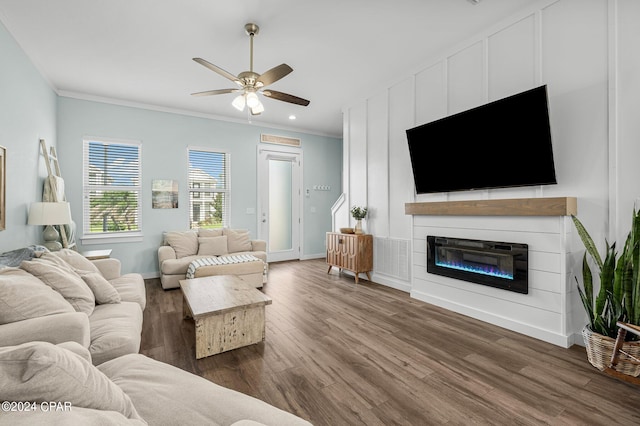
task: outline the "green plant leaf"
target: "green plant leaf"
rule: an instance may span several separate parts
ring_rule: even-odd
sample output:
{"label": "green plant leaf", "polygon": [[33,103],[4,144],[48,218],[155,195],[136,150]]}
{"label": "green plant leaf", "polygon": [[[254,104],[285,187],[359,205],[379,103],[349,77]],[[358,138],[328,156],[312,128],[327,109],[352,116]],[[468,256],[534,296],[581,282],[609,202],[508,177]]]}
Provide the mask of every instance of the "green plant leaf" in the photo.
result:
{"label": "green plant leaf", "polygon": [[632,220],[632,227],[631,231],[632,237],[632,252],[633,276],[628,288],[625,288],[625,298],[629,298],[625,305],[627,312],[627,321],[636,325],[640,325],[640,211],[634,210]]}
{"label": "green plant leaf", "polygon": [[600,272],[600,289],[596,299],[595,308],[596,314],[603,315],[605,310],[608,297],[608,292],[613,292],[613,279],[614,281],[616,255],[615,250],[615,242],[612,245],[607,247],[606,256]]}
{"label": "green plant leaf", "polygon": [[589,324],[591,329],[594,330],[594,320],[593,307],[591,301],[587,297],[585,293],[581,288],[576,278],[577,287],[579,295],[585,310],[587,312],[589,319]]}
{"label": "green plant leaf", "polygon": [[595,309],[593,302],[593,279],[591,270],[587,260],[587,256],[586,251],[583,257],[583,265],[582,267],[584,292],[587,304],[585,307],[590,317],[591,323],[593,320]]}
{"label": "green plant leaf", "polygon": [[572,215],[572,219],[579,235],[587,251],[591,256],[594,259],[600,270],[603,266],[603,262],[593,240],[589,234],[586,229],[580,221],[576,216]]}

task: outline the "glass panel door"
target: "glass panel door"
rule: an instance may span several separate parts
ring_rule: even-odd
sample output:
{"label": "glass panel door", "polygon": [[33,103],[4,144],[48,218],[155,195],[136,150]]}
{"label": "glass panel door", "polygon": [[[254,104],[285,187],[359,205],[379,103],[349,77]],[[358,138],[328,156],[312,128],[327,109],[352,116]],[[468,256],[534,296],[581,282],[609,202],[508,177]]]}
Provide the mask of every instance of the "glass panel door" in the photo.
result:
{"label": "glass panel door", "polygon": [[269,159],[269,242],[269,251],[274,252],[286,250],[290,250],[293,248],[292,233],[292,160]]}
{"label": "glass panel door", "polygon": [[300,216],[301,208],[301,153],[286,150],[259,148],[258,171],[258,215],[258,237],[267,241],[267,258],[269,262],[300,259],[301,220]]}

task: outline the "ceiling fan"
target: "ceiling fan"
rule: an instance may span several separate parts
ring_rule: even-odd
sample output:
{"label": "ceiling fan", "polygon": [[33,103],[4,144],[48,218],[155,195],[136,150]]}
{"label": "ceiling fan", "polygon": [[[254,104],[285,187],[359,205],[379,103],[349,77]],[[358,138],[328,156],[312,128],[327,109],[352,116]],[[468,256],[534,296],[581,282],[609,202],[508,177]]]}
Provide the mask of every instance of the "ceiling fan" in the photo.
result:
{"label": "ceiling fan", "polygon": [[285,93],[264,88],[281,79],[294,70],[288,65],[283,63],[269,70],[262,74],[258,74],[253,71],[253,38],[259,31],[258,25],[251,23],[247,23],[244,27],[247,34],[250,38],[250,70],[242,72],[236,76],[209,62],[201,58],[193,58],[193,60],[211,70],[232,81],[240,87],[236,88],[214,90],[192,93],[193,96],[206,96],[240,92],[242,93],[233,100],[232,105],[240,111],[244,110],[245,105],[248,107],[252,115],[257,115],[263,112],[264,108],[257,95],[258,92],[269,98],[294,104],[305,106],[309,105],[310,101],[296,96]]}

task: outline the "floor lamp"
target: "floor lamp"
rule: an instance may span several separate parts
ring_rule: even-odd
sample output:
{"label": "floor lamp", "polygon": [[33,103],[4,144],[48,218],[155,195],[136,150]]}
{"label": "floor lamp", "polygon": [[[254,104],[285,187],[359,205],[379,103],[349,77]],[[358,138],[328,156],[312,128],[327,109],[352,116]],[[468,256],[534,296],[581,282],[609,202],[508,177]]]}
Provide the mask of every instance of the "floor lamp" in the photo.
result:
{"label": "floor lamp", "polygon": [[59,232],[51,225],[62,225],[72,223],[69,202],[35,202],[30,205],[28,220],[28,225],[45,225],[43,236],[45,241],[44,246],[51,251],[57,251],[62,248],[62,244],[57,241],[59,237]]}

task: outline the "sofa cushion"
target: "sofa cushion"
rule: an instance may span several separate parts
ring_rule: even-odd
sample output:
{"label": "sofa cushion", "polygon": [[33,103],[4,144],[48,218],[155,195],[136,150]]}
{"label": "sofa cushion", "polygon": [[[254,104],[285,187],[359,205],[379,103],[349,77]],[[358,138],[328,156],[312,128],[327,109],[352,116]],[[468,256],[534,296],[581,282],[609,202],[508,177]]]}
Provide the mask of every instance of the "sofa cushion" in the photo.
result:
{"label": "sofa cushion", "polygon": [[0,324],[6,324],[33,318],[74,311],[73,307],[57,292],[34,276],[23,270],[15,268],[2,268],[0,272],[0,315]]}
{"label": "sofa cushion", "polygon": [[142,311],[139,305],[133,302],[123,302],[118,304],[97,305],[93,313],[89,318],[91,342],[89,347],[92,357],[93,363],[97,365],[122,355],[138,352],[140,347],[142,322],[143,322]]}
{"label": "sofa cushion", "polygon": [[233,253],[234,256],[251,255],[258,258],[264,262],[267,263],[267,257],[266,252],[262,251],[247,251],[245,252],[239,252]]}
{"label": "sofa cushion", "polygon": [[71,249],[64,248],[56,252],[51,252],[56,256],[64,260],[68,264],[75,270],[80,270],[93,272],[100,273],[97,267],[89,260],[81,254]]}
{"label": "sofa cushion", "polygon": [[223,236],[223,230],[222,228],[214,229],[207,229],[202,228],[198,229],[198,236],[201,237],[216,237]]}
{"label": "sofa cushion", "polygon": [[137,273],[129,273],[109,281],[119,293],[122,301],[130,302],[134,302],[138,304],[143,311],[146,306],[146,290],[144,281],[141,275]]}
{"label": "sofa cushion", "polygon": [[252,247],[250,239],[250,235],[248,230],[232,229],[224,229],[223,234],[227,236],[228,250],[229,253],[234,253],[244,251],[251,251]]}
{"label": "sofa cushion", "polygon": [[215,237],[198,237],[199,248],[197,254],[200,256],[218,256],[228,254],[227,241],[228,240],[227,236],[219,236]]}
{"label": "sofa cushion", "polygon": [[32,342],[21,345],[0,348],[0,401],[67,402],[73,407],[80,407],[119,412],[129,418],[140,419],[138,414],[130,398],[101,372],[83,358],[68,350],[46,342]]}
{"label": "sofa cushion", "polygon": [[39,278],[43,282],[57,291],[71,304],[76,311],[91,314],[95,305],[95,296],[79,275],[63,260],[51,253],[45,253],[39,258],[22,262],[20,268]]}
{"label": "sofa cushion", "polygon": [[82,278],[86,285],[90,288],[94,295],[96,304],[121,303],[121,297],[115,287],[98,272],[88,271],[76,269],[76,273]]}
{"label": "sofa cushion", "polygon": [[198,251],[198,234],[194,231],[188,231],[184,232],[167,232],[165,235],[165,242],[172,247],[176,253],[176,258],[181,258],[187,256],[196,255]]}
{"label": "sofa cushion", "polygon": [[[161,273],[164,275],[185,275],[187,271],[189,265],[192,261],[201,258],[208,257],[210,256],[199,256],[189,256],[179,259],[172,259],[166,260],[162,263],[161,268]],[[266,263],[267,258],[265,252],[260,252],[249,251],[245,252],[239,252],[231,254],[233,255],[252,255],[260,259]]]}
{"label": "sofa cushion", "polygon": [[162,274],[169,275],[186,274],[187,269],[192,260],[208,256],[199,256],[195,255],[193,256],[189,256],[178,259],[172,259],[166,260],[162,263],[161,268]]}
{"label": "sofa cushion", "polygon": [[[175,425],[208,425],[213,424],[228,425],[241,420],[252,420],[269,425],[287,426],[300,425],[311,426],[306,421],[255,398],[218,385],[203,378],[184,371],[176,367],[154,360],[139,354],[130,354],[97,366],[131,398],[141,416],[150,424]],[[179,407],[179,416],[175,413]]]}
{"label": "sofa cushion", "polygon": [[56,346],[60,347],[72,352],[78,356],[84,359],[90,363],[92,362],[91,355],[88,349],[80,344],[74,341],[68,341],[66,342],[58,343]]}

